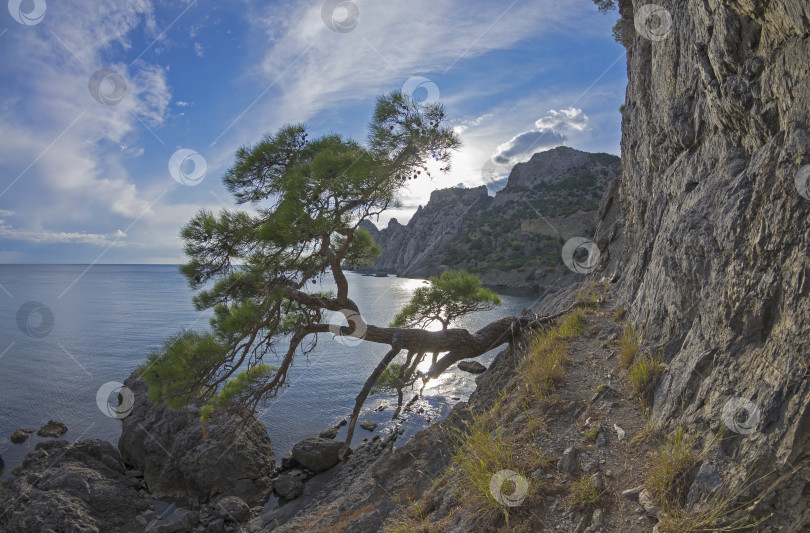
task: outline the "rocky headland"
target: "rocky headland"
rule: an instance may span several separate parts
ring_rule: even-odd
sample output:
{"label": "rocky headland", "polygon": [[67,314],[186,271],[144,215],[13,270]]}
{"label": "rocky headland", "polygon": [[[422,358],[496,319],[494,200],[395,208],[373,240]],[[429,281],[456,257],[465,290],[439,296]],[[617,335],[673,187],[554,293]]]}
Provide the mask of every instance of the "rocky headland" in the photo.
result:
{"label": "rocky headland", "polygon": [[369,221],[363,224],[383,250],[372,267],[360,269],[369,272],[384,272],[406,277],[429,277],[449,268],[465,269],[478,275],[487,286],[540,292],[572,282],[577,278],[562,262],[559,251],[561,244],[573,237],[592,238],[595,230],[599,203],[606,188],[622,171],[619,157],[608,154],[593,154],[563,146],[534,155],[529,161],[514,165],[504,187],[493,196],[489,196],[487,187],[441,189],[433,192],[425,206],[420,206],[405,226],[393,218],[381,231]]}

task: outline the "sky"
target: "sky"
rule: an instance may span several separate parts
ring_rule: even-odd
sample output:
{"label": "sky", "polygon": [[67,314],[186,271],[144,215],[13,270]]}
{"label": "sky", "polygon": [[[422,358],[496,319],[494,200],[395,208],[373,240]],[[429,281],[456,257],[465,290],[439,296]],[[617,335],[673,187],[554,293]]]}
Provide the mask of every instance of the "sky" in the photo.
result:
{"label": "sky", "polygon": [[237,150],[288,123],[306,123],[311,137],[337,132],[364,142],[376,96],[400,89],[418,100],[439,100],[463,143],[448,174],[411,181],[401,195],[401,206],[374,222],[383,228],[392,216],[404,224],[437,188],[484,185],[507,174],[511,166],[538,152],[564,144],[584,151],[620,154],[620,112],[627,82],[624,49],[611,38],[616,13],[600,14],[591,0],[426,1],[336,0],[295,1],[9,0],[7,12],[0,12],[0,263],[185,263],[179,228],[201,208],[217,211],[236,207],[221,181]]}

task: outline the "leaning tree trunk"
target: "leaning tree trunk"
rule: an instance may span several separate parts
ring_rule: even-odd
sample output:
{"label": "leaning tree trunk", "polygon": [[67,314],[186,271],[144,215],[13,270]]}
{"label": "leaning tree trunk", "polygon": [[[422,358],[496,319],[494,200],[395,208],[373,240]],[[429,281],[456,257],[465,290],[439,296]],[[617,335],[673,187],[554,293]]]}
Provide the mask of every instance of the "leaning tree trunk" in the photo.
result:
{"label": "leaning tree trunk", "polygon": [[[543,317],[531,316],[509,316],[494,321],[472,334],[462,329],[448,329],[433,331],[411,329],[387,328],[361,323],[362,317],[358,320],[350,319],[351,325],[342,327],[339,334],[358,336],[364,340],[390,345],[391,349],[383,358],[366,381],[361,391],[356,398],[355,406],[350,420],[345,444],[341,454],[342,459],[350,448],[355,426],[361,410],[371,390],[383,372],[399,353],[404,349],[421,354],[434,353],[433,363],[428,371],[421,376],[426,381],[441,374],[453,364],[464,359],[477,357],[503,344],[512,342],[522,330],[545,327],[561,316],[577,307],[586,306],[587,302],[577,302],[560,313]],[[319,324],[311,327],[320,331],[328,331],[329,325]],[[436,359],[435,354],[447,351],[445,355]],[[364,335],[356,335],[365,329]],[[421,358],[417,356],[417,364]],[[327,327],[321,330],[321,326]]]}

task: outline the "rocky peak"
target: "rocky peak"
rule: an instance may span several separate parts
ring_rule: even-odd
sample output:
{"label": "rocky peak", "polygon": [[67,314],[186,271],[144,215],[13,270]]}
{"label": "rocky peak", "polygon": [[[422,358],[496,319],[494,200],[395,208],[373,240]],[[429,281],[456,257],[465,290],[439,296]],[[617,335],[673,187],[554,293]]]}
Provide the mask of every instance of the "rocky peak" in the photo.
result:
{"label": "rocky peak", "polygon": [[531,187],[542,181],[555,181],[573,169],[587,165],[590,154],[565,146],[560,146],[552,149],[534,154],[529,161],[517,164],[512,168],[507,181],[507,187]]}
{"label": "rocky peak", "polygon": [[559,239],[577,236],[592,236],[599,199],[608,183],[619,175],[621,167],[619,158],[609,154],[590,154],[566,146],[533,155],[530,161],[515,166],[505,187],[491,198],[485,185],[472,188],[455,187],[433,191],[428,202],[416,211],[405,227],[392,219],[387,228],[379,231],[369,230],[384,250],[374,265],[376,270],[417,277],[435,275],[447,268],[465,268],[479,274],[487,285],[540,290],[552,285],[559,286],[572,280],[572,273],[562,266]]}
{"label": "rocky peak", "polygon": [[[473,203],[480,200],[484,197],[488,196],[486,187],[482,185],[474,188],[464,188],[454,187],[434,190],[431,194],[428,204],[425,207],[429,205],[432,207],[440,207],[444,204],[459,202],[466,205]],[[421,205],[419,209],[423,209]]]}

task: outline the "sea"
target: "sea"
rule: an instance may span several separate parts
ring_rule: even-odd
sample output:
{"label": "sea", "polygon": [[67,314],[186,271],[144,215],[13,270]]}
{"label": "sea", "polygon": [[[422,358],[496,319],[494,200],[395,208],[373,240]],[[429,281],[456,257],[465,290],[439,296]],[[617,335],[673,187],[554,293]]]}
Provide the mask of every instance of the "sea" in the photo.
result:
{"label": "sea", "polygon": [[[70,442],[93,437],[117,444],[122,425],[108,406],[110,395],[165,339],[183,328],[206,331],[211,312],[195,310],[191,302],[194,292],[175,265],[0,265],[0,453],[5,463],[1,478],[6,478],[41,439],[34,435],[22,444],[12,444],[7,438],[18,428],[36,429],[52,419],[65,423],[69,431],[62,437]],[[351,414],[356,395],[389,347],[320,333],[316,347],[309,355],[296,358],[286,387],[257,414],[267,427],[277,462],[296,443],[333,426]],[[350,297],[357,303],[366,322],[386,325],[426,280],[391,277],[378,277],[349,272]],[[397,444],[402,445],[411,435],[447,415],[455,403],[466,400],[475,386],[475,377],[454,367],[428,385],[404,423]],[[357,427],[352,445],[393,430],[397,423],[391,419],[396,403],[396,394],[380,393],[369,397],[360,419],[380,424],[373,434]],[[519,312],[538,303],[537,297],[529,294],[501,294],[503,304],[494,309],[469,315],[454,326],[474,330],[499,317]],[[487,367],[497,353],[497,348],[476,359]],[[331,320],[334,324],[347,324],[339,315]],[[329,290],[335,288],[326,283],[314,290]],[[275,355],[265,362],[276,364]],[[345,436],[345,426],[337,438]]]}

